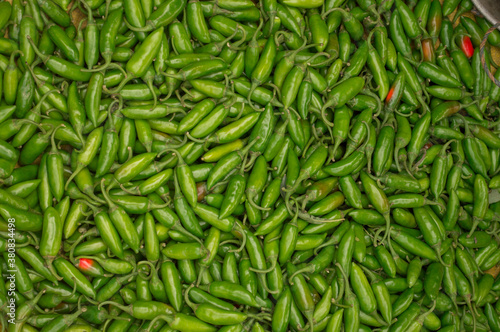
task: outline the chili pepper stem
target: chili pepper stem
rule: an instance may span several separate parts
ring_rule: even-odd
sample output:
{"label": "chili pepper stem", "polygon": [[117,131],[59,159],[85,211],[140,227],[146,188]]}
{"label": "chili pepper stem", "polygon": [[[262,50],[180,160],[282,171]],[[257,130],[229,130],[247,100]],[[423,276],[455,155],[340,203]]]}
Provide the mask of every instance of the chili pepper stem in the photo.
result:
{"label": "chili pepper stem", "polygon": [[[155,91],[154,88],[152,80],[148,80],[147,83],[147,85],[153,96],[153,104],[151,108],[152,111],[156,106],[157,104],[157,96]],[[150,152],[149,150],[148,152]]]}
{"label": "chili pepper stem", "polygon": [[220,243],[219,246],[221,246],[221,247],[226,244],[233,243],[231,244],[236,244],[240,245],[241,244],[240,241],[239,241],[235,239],[229,239],[231,240],[227,240]]}
{"label": "chili pepper stem", "polygon": [[[310,57],[306,63],[305,64],[307,68],[307,66],[314,67],[319,67],[324,66],[328,64],[333,61],[334,61],[334,59],[329,53],[323,52],[319,52]],[[324,61],[316,64],[314,64],[310,63],[320,56],[324,56],[328,59]],[[317,46],[320,44],[310,44],[312,45],[307,45],[310,46]]]}
{"label": "chili pepper stem", "polygon": [[443,266],[449,267],[450,265],[445,263],[442,258],[441,256],[443,253],[441,251],[441,243],[438,243],[438,244],[434,246],[435,251],[439,261]]}
{"label": "chili pepper stem", "polygon": [[270,208],[265,208],[260,206],[256,203],[255,203],[254,199],[255,195],[250,195],[252,196],[248,196],[247,199],[250,204],[251,205],[255,208],[262,211],[269,211],[272,209]]}
{"label": "chili pepper stem", "polygon": [[73,257],[73,254],[76,247],[84,239],[89,236],[95,236],[96,234],[96,232],[87,231],[87,232],[81,235],[72,245],[70,249],[70,253],[69,255],[70,261],[74,263],[75,261]]}
{"label": "chili pepper stem", "polygon": [[261,110],[261,109],[255,106],[252,101],[251,98],[255,90],[259,85],[259,83],[252,81],[251,87],[247,97],[247,101],[250,106],[256,111],[260,112]]}
{"label": "chili pepper stem", "polygon": [[[28,41],[31,45],[32,46],[35,53],[44,63],[49,59],[49,56],[47,56],[41,53],[35,44],[30,35],[27,35],[26,37]],[[30,67],[26,62],[27,67],[30,68]]]}
{"label": "chili pepper stem", "polygon": [[[108,90],[106,86],[103,86],[103,90],[109,95],[118,94],[128,82],[135,78],[131,73],[129,73],[125,75],[125,77],[120,83],[117,87],[111,90]],[[102,71],[100,70],[93,70],[96,71]]]}
{"label": "chili pepper stem", "polygon": [[321,116],[323,121],[327,126],[332,127],[334,126],[333,122],[329,121],[326,116],[326,112],[327,108],[334,108],[335,106],[335,102],[330,100],[323,105],[323,106],[321,110]]}
{"label": "chili pepper stem", "polygon": [[189,299],[189,292],[194,286],[195,288],[194,284],[191,284],[186,290],[184,293],[184,300],[189,307],[194,311],[196,311],[196,308],[199,306],[195,304]]}
{"label": "chili pepper stem", "polygon": [[396,149],[395,147],[394,154],[394,158],[395,162],[398,172],[401,172],[401,168],[399,162],[399,153],[400,149],[398,145]]}
{"label": "chili pepper stem", "polygon": [[296,276],[296,275],[305,273],[309,273],[311,268],[309,267],[311,266],[305,266],[305,267],[296,271],[288,278],[289,280],[289,284],[292,285],[293,285],[292,279]]}
{"label": "chili pepper stem", "polygon": [[64,279],[60,276],[58,274],[55,268],[52,263],[55,258],[55,257],[51,259],[53,260],[46,260],[46,266],[54,277],[59,281],[63,280]]}
{"label": "chili pepper stem", "polygon": [[321,15],[322,19],[325,20],[329,14],[335,11],[340,11],[342,13],[346,13],[346,11],[344,9],[340,8],[332,8]]}
{"label": "chili pepper stem", "polygon": [[105,302],[101,302],[98,306],[99,309],[105,305],[110,305],[114,306],[123,311],[127,313],[132,316],[133,312],[132,313],[132,308],[128,306],[122,305],[116,302],[112,301],[103,301]]}
{"label": "chili pepper stem", "polygon": [[173,322],[174,318],[174,316],[162,315],[155,317],[151,322],[149,326],[153,327],[158,320],[163,320],[169,324],[169,325]]}
{"label": "chili pepper stem", "polygon": [[[429,112],[431,111],[428,105],[422,98],[422,96],[417,93],[416,96],[417,99],[424,110],[425,111],[421,116],[422,116],[426,113],[425,112]],[[422,89],[422,91],[425,93],[423,94],[427,94],[427,93],[426,89]]]}
{"label": "chili pepper stem", "polygon": [[267,292],[271,294],[277,294],[281,292],[278,290],[273,290],[269,289],[268,285],[266,284],[268,283],[263,282],[261,285],[262,288]]}
{"label": "chili pepper stem", "polygon": [[150,274],[148,276],[149,279],[146,280],[148,280],[152,278],[153,274],[157,273],[156,272],[156,268],[154,264],[152,262],[148,261],[141,261],[136,265],[136,269],[139,265],[148,265],[150,268]]}
{"label": "chili pepper stem", "polygon": [[127,193],[133,195],[141,195],[141,193],[139,191],[138,186],[137,186],[133,188],[135,190],[130,190],[126,188],[123,184],[121,184],[119,185],[122,190]]}
{"label": "chili pepper stem", "polygon": [[275,269],[277,263],[275,259],[272,259],[271,265],[272,266],[264,270],[254,269],[256,268],[249,267],[249,270],[254,272],[256,273],[265,274],[269,273]]}
{"label": "chili pepper stem", "polygon": [[188,139],[196,143],[203,144],[207,143],[207,142],[209,138],[205,139],[199,139],[192,137],[190,133],[188,132],[186,132],[185,135]]}
{"label": "chili pepper stem", "polygon": [[[242,236],[242,239],[240,247],[237,249],[232,249],[228,251],[230,252],[241,252],[245,247],[247,239],[246,236],[245,232],[241,232]],[[239,224],[238,227],[240,227]]]}

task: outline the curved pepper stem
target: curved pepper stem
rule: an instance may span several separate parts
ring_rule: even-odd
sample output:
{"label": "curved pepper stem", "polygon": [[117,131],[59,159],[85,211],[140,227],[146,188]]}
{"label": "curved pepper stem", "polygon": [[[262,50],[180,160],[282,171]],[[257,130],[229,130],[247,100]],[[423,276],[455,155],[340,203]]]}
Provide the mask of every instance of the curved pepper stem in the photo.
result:
{"label": "curved pepper stem", "polygon": [[105,185],[105,179],[103,178],[100,183],[101,191],[103,195],[106,202],[110,209],[113,207],[111,206],[115,206],[115,203],[114,203],[109,195],[109,192],[106,190]]}
{"label": "curved pepper stem", "polygon": [[47,264],[47,267],[51,273],[56,279],[60,281],[64,279],[60,276],[58,274],[55,268],[52,263],[55,258],[55,257],[50,261],[46,260]]}
{"label": "curved pepper stem", "polygon": [[[74,255],[74,251],[76,247],[80,244],[82,240],[89,236],[97,236],[98,234],[97,228],[94,227],[88,231],[82,234],[72,245],[70,249],[70,253],[69,255],[70,261],[74,263],[75,262]],[[86,204],[90,204],[89,203],[82,200],[82,202],[85,202]]]}
{"label": "curved pepper stem", "polygon": [[[13,121],[16,121],[18,125],[19,124],[30,124],[36,126],[41,131],[44,136],[47,132],[44,127],[40,124],[28,119],[21,119],[17,120],[17,119]],[[50,124],[46,124],[49,125],[52,129],[52,125]],[[51,90],[54,91],[58,91],[56,90]]]}
{"label": "curved pepper stem", "polygon": [[184,293],[184,300],[189,307],[195,312],[198,307],[198,305],[193,303],[189,298],[189,292],[194,286],[195,285],[190,285],[186,290]]}
{"label": "curved pepper stem", "polygon": [[[324,52],[319,52],[310,57],[305,64],[307,65],[305,66],[316,67],[320,67],[325,66],[332,62],[336,60],[335,58],[331,57],[330,53]],[[315,64],[311,63],[313,61],[320,56],[324,56],[328,59],[326,60]],[[319,44],[310,44],[312,45],[307,45],[310,46],[315,46]]]}
{"label": "curved pepper stem", "polygon": [[166,149],[161,151],[157,156],[158,158],[162,156],[164,153],[168,152],[172,152],[173,155],[176,155],[179,160],[177,166],[181,166],[186,165],[186,163],[183,158],[181,154],[178,150],[172,148],[168,148]]}
{"label": "curved pepper stem", "polygon": [[154,74],[153,77],[145,77],[144,80],[146,83],[150,91],[153,96],[153,104],[151,108],[151,110],[155,108],[157,105],[157,96],[156,94],[154,84],[153,86]]}
{"label": "curved pepper stem", "polygon": [[148,206],[148,210],[150,211],[156,209],[161,209],[167,207],[169,207],[170,203],[168,202],[163,203],[165,204],[157,204],[153,202],[152,203],[150,199]]}
{"label": "curved pepper stem", "polygon": [[[252,267],[249,267],[248,269],[253,272],[261,274],[265,274],[269,273],[275,269],[276,265],[276,259],[272,259],[271,265],[269,268],[265,269],[256,269]],[[277,258],[275,257],[269,257],[272,258]]]}
{"label": "curved pepper stem", "polygon": [[101,302],[98,306],[99,310],[102,306],[106,305],[110,305],[114,306],[130,315],[131,316],[133,316],[133,309],[131,305],[129,306],[122,305],[114,301],[103,301],[105,302]]}
{"label": "curved pepper stem", "polygon": [[74,178],[75,177],[83,170],[86,166],[82,164],[78,164],[77,168],[75,170],[68,179],[65,185],[65,190],[67,191],[70,184]]}
{"label": "curved pepper stem", "polygon": [[[111,90],[110,90],[105,86],[103,86],[103,91],[110,95],[117,94],[121,91],[126,84],[133,79],[137,77],[130,73],[126,73],[123,68],[113,63],[109,63],[107,68],[101,68],[101,67],[94,70],[93,69],[92,72],[97,72],[102,71],[109,68],[114,68],[118,69],[124,73],[125,77],[120,83],[118,86]],[[87,71],[91,71],[91,70],[85,70]]]}
{"label": "curved pepper stem", "polygon": [[[241,50],[247,48],[245,47],[240,47],[240,45],[244,43],[246,39],[247,35],[247,31],[243,29],[242,28],[243,35],[241,39],[237,41],[232,44],[228,44],[227,47],[232,50],[236,51]],[[261,26],[259,24],[259,28],[256,30],[256,34],[258,32]],[[240,28],[240,26],[237,27]]]}
{"label": "curved pepper stem", "polygon": [[[349,284],[349,279],[346,273],[342,267],[340,263],[336,263],[335,265],[339,270],[342,276],[343,281],[342,284],[344,288],[344,292],[346,296],[354,296]],[[339,301],[341,297],[339,293]]]}
{"label": "curved pepper stem", "polygon": [[141,273],[145,271],[138,271],[137,273],[145,280],[150,280],[153,276],[152,270],[156,271],[154,264],[148,261],[141,261],[137,263],[134,269],[135,270],[137,270],[140,265],[147,265],[150,267],[150,271],[151,273],[145,277],[143,277]]}
{"label": "curved pepper stem", "polygon": [[327,16],[333,12],[337,11],[341,12],[342,16],[344,16],[348,15],[347,11],[345,9],[339,8],[333,8],[323,13],[321,17],[324,21],[327,17]]}
{"label": "curved pepper stem", "polygon": [[[28,41],[31,45],[36,55],[45,63],[49,58],[49,56],[42,54],[35,44],[30,35],[27,35],[26,37]],[[30,70],[31,68],[26,62],[26,68],[27,66]],[[33,73],[35,80],[38,79]],[[33,72],[31,70],[29,71]]]}
{"label": "curved pepper stem", "polygon": [[312,265],[308,265],[304,267],[300,269],[299,269],[292,274],[288,279],[289,279],[289,284],[291,285],[293,284],[292,279],[297,275],[305,273],[312,273],[314,272],[313,268],[314,269]]}
{"label": "curved pepper stem", "polygon": [[245,247],[247,239],[246,234],[241,226],[240,226],[236,221],[232,231],[233,235],[234,233],[241,234],[241,244],[239,248],[237,249],[232,249],[227,252],[242,252]]}
{"label": "curved pepper stem", "polygon": [[[149,326],[153,327],[158,320],[164,320],[168,324],[170,325],[173,321],[175,316],[173,315],[160,315],[156,317],[151,321],[151,322]],[[148,330],[149,332],[149,329]]]}
{"label": "curved pepper stem", "polygon": [[281,291],[277,290],[271,290],[268,286],[266,282],[262,283],[261,282],[261,286],[263,290],[271,294],[277,294]]}
{"label": "curved pepper stem", "polygon": [[247,199],[250,205],[256,209],[263,211],[269,211],[272,209],[270,208],[265,208],[260,206],[254,201],[254,197],[256,197],[256,193],[255,193],[248,195]]}
{"label": "curved pepper stem", "polygon": [[58,129],[63,128],[67,127],[63,124],[62,124],[53,129],[53,130],[51,134],[51,153],[54,154],[59,154],[59,151],[55,142],[55,135]]}
{"label": "curved pepper stem", "polygon": [[424,313],[420,315],[417,319],[417,322],[419,325],[423,325],[423,323],[426,317],[433,312],[436,306],[436,300],[435,300],[431,303],[433,303],[430,309]]}

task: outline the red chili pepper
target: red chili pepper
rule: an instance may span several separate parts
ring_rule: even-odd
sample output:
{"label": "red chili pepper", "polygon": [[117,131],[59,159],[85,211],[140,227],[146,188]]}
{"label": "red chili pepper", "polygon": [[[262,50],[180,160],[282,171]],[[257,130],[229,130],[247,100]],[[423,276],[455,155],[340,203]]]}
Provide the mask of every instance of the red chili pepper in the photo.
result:
{"label": "red chili pepper", "polygon": [[460,47],[464,54],[469,58],[470,58],[473,56],[474,52],[474,48],[471,41],[470,37],[466,36],[462,36],[464,37],[460,37],[459,43],[460,45]]}
{"label": "red chili pepper", "polygon": [[85,258],[81,258],[80,260],[79,258],[79,268],[83,270],[86,270],[93,266],[93,260]]}
{"label": "red chili pepper", "polygon": [[205,182],[201,183],[197,183],[197,193],[198,197],[197,199],[199,202],[203,200],[208,193]]}
{"label": "red chili pepper", "polygon": [[386,98],[386,103],[390,101],[394,93],[395,88],[393,85],[389,91]]}
{"label": "red chili pepper", "polygon": [[429,38],[425,39],[423,39],[421,43],[422,47],[423,62],[424,61],[426,61],[435,63],[436,58],[435,60],[434,45],[433,40]]}

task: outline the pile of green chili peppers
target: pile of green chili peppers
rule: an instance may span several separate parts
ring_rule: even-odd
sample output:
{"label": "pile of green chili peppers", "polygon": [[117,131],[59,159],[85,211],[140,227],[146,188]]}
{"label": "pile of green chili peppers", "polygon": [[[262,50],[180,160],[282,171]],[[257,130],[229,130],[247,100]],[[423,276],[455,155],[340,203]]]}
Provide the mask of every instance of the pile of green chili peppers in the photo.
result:
{"label": "pile of green chili peppers", "polygon": [[[462,16],[474,8],[470,0],[263,0],[258,3],[247,0],[13,0],[0,2],[0,140],[0,320],[2,331],[32,332],[85,331],[277,332],[298,331],[335,332],[500,331],[500,191],[500,89],[487,74],[491,71],[500,80],[490,49],[500,46],[500,32],[483,18]],[[71,17],[82,16],[75,26]]]}

